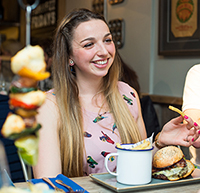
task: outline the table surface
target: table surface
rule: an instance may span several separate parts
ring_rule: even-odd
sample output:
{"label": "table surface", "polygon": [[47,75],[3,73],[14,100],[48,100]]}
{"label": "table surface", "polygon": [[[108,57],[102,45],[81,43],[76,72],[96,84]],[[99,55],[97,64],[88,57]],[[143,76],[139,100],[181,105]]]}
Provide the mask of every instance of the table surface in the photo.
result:
{"label": "table surface", "polygon": [[[193,184],[185,185],[180,185],[166,188],[162,188],[142,191],[137,191],[137,193],[167,193],[171,192],[182,193],[197,193],[200,188],[200,181],[198,182]],[[101,185],[93,180],[89,177],[88,176],[86,177],[81,177],[71,178],[72,180],[81,186],[89,192],[92,193],[112,193],[116,192],[110,189]],[[25,182],[21,182],[23,183],[15,183],[16,188],[17,187],[25,188],[29,185]],[[133,192],[132,190],[131,192]]]}

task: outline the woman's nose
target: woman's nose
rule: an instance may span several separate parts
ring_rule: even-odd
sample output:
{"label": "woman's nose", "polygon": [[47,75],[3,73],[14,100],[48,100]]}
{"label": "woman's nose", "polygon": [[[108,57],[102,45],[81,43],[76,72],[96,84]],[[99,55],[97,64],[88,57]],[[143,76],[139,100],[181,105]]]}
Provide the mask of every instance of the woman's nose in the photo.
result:
{"label": "woman's nose", "polygon": [[105,45],[104,44],[100,44],[99,46],[98,44],[98,50],[97,54],[100,55],[107,55],[108,53],[108,51]]}

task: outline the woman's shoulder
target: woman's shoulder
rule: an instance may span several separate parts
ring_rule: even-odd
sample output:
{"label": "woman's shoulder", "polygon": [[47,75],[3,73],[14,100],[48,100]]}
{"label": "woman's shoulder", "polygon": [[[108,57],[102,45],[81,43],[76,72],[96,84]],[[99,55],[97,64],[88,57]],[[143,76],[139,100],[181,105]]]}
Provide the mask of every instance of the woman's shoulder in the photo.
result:
{"label": "woman's shoulder", "polygon": [[137,91],[126,83],[121,81],[119,81],[118,84],[118,88],[121,95],[125,101],[130,100],[137,101],[135,100],[139,99],[139,97]]}
{"label": "woman's shoulder", "polygon": [[55,90],[53,89],[46,91],[46,94],[47,98],[55,100],[56,97]]}
{"label": "woman's shoulder", "polygon": [[54,106],[55,104],[57,107],[56,98],[56,97],[54,89],[52,89],[50,90],[45,92],[46,94],[46,98],[45,102],[46,104]]}
{"label": "woman's shoulder", "polygon": [[186,84],[191,84],[191,82],[198,82],[197,79],[200,80],[200,64],[196,64],[192,66],[188,71],[186,75],[185,85]]}
{"label": "woman's shoulder", "polygon": [[118,86],[120,93],[125,93],[134,92],[135,94],[136,90],[130,86],[126,83],[121,81],[118,81]]}
{"label": "woman's shoulder", "polygon": [[47,91],[45,92],[51,95],[55,96],[55,90],[53,89],[51,89]]}
{"label": "woman's shoulder", "polygon": [[41,106],[38,111],[40,115],[42,114],[46,115],[47,114],[56,114],[58,110],[57,104],[56,102],[56,98],[54,94],[52,93],[55,91],[51,90],[46,92],[44,93],[46,93],[46,97],[45,101]]}
{"label": "woman's shoulder", "polygon": [[200,74],[200,64],[196,64],[194,65],[188,70],[188,74],[194,74],[192,73],[198,74],[196,73]]}

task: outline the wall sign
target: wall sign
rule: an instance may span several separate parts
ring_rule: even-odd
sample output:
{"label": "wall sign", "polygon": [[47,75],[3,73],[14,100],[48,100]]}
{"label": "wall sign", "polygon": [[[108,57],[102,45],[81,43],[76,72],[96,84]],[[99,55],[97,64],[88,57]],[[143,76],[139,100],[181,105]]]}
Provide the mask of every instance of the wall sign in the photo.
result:
{"label": "wall sign", "polygon": [[40,0],[40,2],[36,9],[33,10],[31,16],[31,33],[33,37],[42,35],[44,38],[44,33],[48,33],[46,34],[52,33],[52,32],[56,27],[57,23],[57,0]]}

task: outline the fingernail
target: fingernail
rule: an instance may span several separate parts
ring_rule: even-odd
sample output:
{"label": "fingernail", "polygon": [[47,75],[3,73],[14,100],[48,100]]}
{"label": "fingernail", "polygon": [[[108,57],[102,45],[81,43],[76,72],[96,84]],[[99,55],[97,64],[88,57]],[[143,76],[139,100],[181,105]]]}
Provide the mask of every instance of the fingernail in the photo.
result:
{"label": "fingernail", "polygon": [[188,119],[188,116],[185,115],[184,118],[187,119]]}
{"label": "fingernail", "polygon": [[198,132],[200,135],[200,130]]}
{"label": "fingernail", "polygon": [[192,138],[192,143],[194,140],[194,138]]}
{"label": "fingernail", "polygon": [[194,126],[198,126],[199,125],[195,122],[194,121]]}

